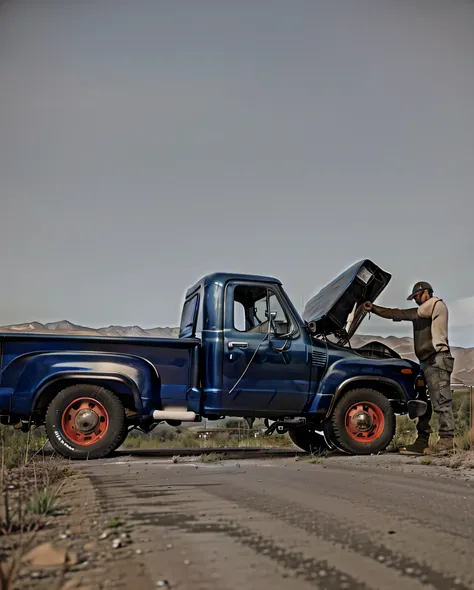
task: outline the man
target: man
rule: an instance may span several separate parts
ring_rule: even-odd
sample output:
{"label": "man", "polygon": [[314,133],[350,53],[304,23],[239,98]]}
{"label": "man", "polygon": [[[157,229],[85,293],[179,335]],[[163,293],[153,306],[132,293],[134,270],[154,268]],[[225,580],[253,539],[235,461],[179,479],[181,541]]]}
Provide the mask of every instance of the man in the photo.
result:
{"label": "man", "polygon": [[399,451],[405,454],[430,454],[429,445],[429,438],[431,431],[430,421],[432,416],[432,407],[437,414],[439,421],[439,433],[440,439],[436,446],[435,452],[449,452],[454,450],[454,417],[452,407],[452,393],[450,387],[451,376],[454,364],[454,359],[451,354],[448,337],[448,309],[443,300],[433,295],[433,288],[428,282],[420,281],[414,285],[411,295],[406,299],[415,301],[419,308],[401,309],[387,308],[375,305],[370,302],[364,303],[364,309],[379,316],[397,321],[411,321],[413,326],[415,354],[418,358],[427,383],[428,391],[430,398],[426,413],[418,419],[417,428],[417,438],[414,443]]}

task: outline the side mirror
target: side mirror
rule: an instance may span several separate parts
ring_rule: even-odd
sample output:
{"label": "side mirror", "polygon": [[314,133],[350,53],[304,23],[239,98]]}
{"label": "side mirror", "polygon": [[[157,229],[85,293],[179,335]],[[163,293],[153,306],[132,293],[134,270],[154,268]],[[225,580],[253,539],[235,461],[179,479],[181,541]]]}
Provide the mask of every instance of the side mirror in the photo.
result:
{"label": "side mirror", "polygon": [[278,315],[278,311],[266,311],[266,317],[269,318],[268,325],[268,329],[269,333],[273,333],[273,336],[277,338],[287,338],[290,334],[290,328],[287,321],[283,320],[275,321],[275,320]]}

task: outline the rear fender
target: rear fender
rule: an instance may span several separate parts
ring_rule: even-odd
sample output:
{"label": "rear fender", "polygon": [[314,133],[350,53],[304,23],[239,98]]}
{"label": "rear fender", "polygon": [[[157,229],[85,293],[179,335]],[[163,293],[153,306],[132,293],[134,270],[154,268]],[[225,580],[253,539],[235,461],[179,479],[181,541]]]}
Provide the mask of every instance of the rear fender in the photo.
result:
{"label": "rear fender", "polygon": [[122,384],[122,393],[133,396],[134,406],[139,416],[148,416],[153,408],[160,407],[159,403],[161,384],[159,375],[154,366],[145,359],[130,355],[93,352],[54,352],[50,353],[27,354],[16,358],[3,372],[3,384],[13,387],[12,400],[12,412],[23,414],[38,410],[43,404],[45,397],[50,397],[52,390],[57,392],[63,381],[65,387],[74,383],[112,383]]}

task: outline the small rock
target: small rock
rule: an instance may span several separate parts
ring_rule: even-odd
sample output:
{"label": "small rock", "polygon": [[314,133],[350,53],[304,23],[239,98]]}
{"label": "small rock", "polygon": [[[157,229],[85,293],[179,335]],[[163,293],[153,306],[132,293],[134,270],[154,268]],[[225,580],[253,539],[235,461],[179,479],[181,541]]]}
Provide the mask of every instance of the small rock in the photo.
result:
{"label": "small rock", "polygon": [[104,532],[100,535],[99,539],[103,540],[108,538],[109,537],[109,533],[110,532],[106,531]]}
{"label": "small rock", "polygon": [[414,573],[414,569],[409,567],[405,569],[405,573],[408,575],[413,575]]}
{"label": "small rock", "polygon": [[39,545],[26,554],[22,561],[28,562],[31,567],[36,568],[49,568],[60,567],[66,562],[67,554],[66,550],[63,548],[54,546],[52,543],[44,543]]}
{"label": "small rock", "polygon": [[168,581],[166,580],[158,580],[156,583],[156,587],[166,588],[170,588],[171,587]]}
{"label": "small rock", "polygon": [[71,579],[66,581],[62,588],[62,590],[74,590],[79,587],[80,581],[76,579],[75,579]]}
{"label": "small rock", "polygon": [[172,549],[173,547],[173,545],[171,544],[167,544],[166,547],[168,549]]}
{"label": "small rock", "polygon": [[190,565],[191,561],[190,563],[190,560],[185,559],[183,563],[185,564],[183,565]]}
{"label": "small rock", "polygon": [[112,544],[112,548],[115,549],[120,548],[122,546],[122,542],[120,538],[117,538],[113,540]]}
{"label": "small rock", "polygon": [[140,549],[136,549],[135,553],[138,555],[140,555],[144,552]]}
{"label": "small rock", "polygon": [[85,552],[91,552],[96,550],[97,548],[97,543],[95,542],[89,542],[84,545],[83,548]]}

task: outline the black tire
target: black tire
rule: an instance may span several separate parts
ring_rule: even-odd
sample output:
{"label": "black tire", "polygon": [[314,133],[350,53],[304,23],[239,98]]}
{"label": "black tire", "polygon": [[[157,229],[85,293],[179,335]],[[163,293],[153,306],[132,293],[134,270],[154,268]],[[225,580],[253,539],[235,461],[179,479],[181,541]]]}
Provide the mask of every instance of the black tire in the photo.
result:
{"label": "black tire", "polygon": [[319,453],[329,451],[329,449],[323,436],[313,430],[294,429],[296,430],[290,430],[288,434],[294,444],[306,452],[311,453]]}
{"label": "black tire", "polygon": [[[106,457],[118,447],[126,437],[127,427],[124,407],[114,393],[102,387],[89,384],[81,384],[68,387],[57,394],[51,403],[46,414],[45,427],[51,444],[56,451],[63,456],[72,459],[94,459]],[[94,400],[98,401],[96,407],[105,410],[108,420],[100,417],[99,422],[103,420],[106,425],[105,430],[100,431],[100,426],[90,435],[88,444],[80,444],[72,437],[70,432],[65,432],[63,425],[63,416],[67,425],[68,408],[74,408],[73,402],[82,398],[87,398],[91,400],[89,406],[94,407]],[[94,419],[100,415],[96,411]],[[98,442],[91,442],[95,437]]]}
{"label": "black tire", "polygon": [[[367,388],[352,389],[345,393],[337,403],[330,419],[329,428],[324,432],[330,432],[335,446],[352,455],[365,455],[378,453],[386,449],[394,437],[396,426],[395,416],[389,400],[381,393],[375,390]],[[375,419],[370,427],[364,425],[368,429],[364,433],[351,425],[355,423],[348,418],[348,412],[355,404],[360,404],[364,413],[372,413]],[[350,434],[351,429],[354,434]],[[359,413],[358,409],[354,412]]]}
{"label": "black tire", "polygon": [[128,436],[128,426],[125,427],[124,432],[120,440],[114,450],[117,449],[123,445]]}

